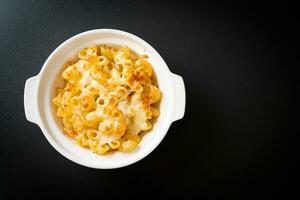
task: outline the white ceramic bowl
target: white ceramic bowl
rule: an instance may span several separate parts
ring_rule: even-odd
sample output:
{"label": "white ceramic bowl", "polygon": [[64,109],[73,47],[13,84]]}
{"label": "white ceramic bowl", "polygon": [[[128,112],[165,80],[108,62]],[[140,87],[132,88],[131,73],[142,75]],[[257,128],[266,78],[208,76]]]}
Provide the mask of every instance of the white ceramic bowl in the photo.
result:
{"label": "white ceramic bowl", "polygon": [[[172,122],[182,118],[185,111],[185,89],[182,77],[171,73],[165,62],[153,47],[143,40],[132,34],[122,31],[110,29],[98,29],[81,33],[69,39],[56,48],[52,54],[48,58],[44,64],[39,74],[28,79],[25,84],[24,99],[25,114],[28,121],[32,122],[38,125],[51,145],[60,153],[67,158],[79,164],[89,167],[103,169],[116,168],[126,166],[136,162],[145,157],[155,149],[165,136]],[[93,153],[89,150],[81,147],[76,144],[62,133],[61,124],[59,120],[55,115],[51,100],[55,94],[55,88],[63,83],[60,77],[61,70],[62,65],[72,57],[82,48],[91,44],[107,44],[126,45],[139,54],[145,54],[149,56],[149,61],[152,65],[157,77],[159,87],[163,94],[160,106],[161,115],[159,117],[152,130],[145,135],[135,151],[127,153],[117,152],[111,155],[100,156]]]}

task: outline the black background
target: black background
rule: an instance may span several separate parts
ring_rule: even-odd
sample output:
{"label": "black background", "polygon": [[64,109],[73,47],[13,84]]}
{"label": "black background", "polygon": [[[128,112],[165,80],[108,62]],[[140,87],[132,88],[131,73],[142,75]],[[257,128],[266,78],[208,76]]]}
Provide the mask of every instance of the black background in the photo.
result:
{"label": "black background", "polygon": [[[288,107],[290,103],[289,87],[291,83],[286,52],[290,31],[289,18],[293,18],[288,5],[265,2],[253,3],[217,3],[167,2],[161,3],[150,1],[7,1],[0,0],[0,75],[1,79],[0,138],[0,197],[57,197],[69,197],[118,198],[199,197],[217,197],[226,196],[243,198],[261,196],[269,197],[283,194],[288,184],[288,177],[291,166],[287,159],[288,131]],[[57,46],[70,37],[81,32],[98,28],[113,28],[128,31],[146,40],[161,54],[171,71],[182,76],[185,82],[187,97],[185,117],[172,125],[166,137],[156,150],[140,162],[124,168],[111,170],[97,170],[84,167],[67,160],[52,148],[38,127],[25,119],[23,104],[23,92],[26,79],[37,74],[46,59]]]}

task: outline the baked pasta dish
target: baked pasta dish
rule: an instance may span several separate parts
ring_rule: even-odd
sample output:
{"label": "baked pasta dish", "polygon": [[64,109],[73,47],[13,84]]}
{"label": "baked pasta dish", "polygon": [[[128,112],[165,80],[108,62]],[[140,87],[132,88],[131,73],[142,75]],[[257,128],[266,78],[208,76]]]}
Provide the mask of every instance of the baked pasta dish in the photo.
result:
{"label": "baked pasta dish", "polygon": [[134,150],[138,145],[141,140],[141,132],[151,129],[155,118],[159,117],[160,113],[157,105],[161,98],[162,94],[157,85],[151,64],[147,60],[148,56],[144,55],[139,56],[126,46],[121,47],[105,45],[91,45],[80,50],[75,60],[68,63],[60,75],[64,80],[64,86],[61,88],[56,88],[56,96],[52,99],[57,117],[61,119],[64,134],[73,139],[78,144],[83,147],[88,148],[97,154],[102,155],[112,151],[118,150],[124,152],[128,152]]}

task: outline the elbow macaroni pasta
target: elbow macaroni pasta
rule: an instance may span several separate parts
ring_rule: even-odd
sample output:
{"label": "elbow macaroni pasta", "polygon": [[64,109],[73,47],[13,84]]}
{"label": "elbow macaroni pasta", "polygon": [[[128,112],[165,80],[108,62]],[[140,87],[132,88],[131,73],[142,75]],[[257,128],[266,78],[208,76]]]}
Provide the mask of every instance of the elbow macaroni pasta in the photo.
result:
{"label": "elbow macaroni pasta", "polygon": [[123,152],[128,152],[134,150],[141,140],[140,132],[152,129],[152,120],[160,115],[159,109],[155,106],[160,100],[162,95],[160,89],[156,86],[151,64],[146,60],[148,56],[138,56],[131,51],[127,46],[118,47],[113,47],[105,45],[91,45],[86,48],[81,49],[78,53],[78,58],[76,62],[69,63],[67,67],[62,72],[61,76],[65,81],[64,88],[57,88],[57,93],[52,102],[56,108],[56,115],[62,119],[63,133],[73,139],[81,146],[90,149],[95,153],[101,155],[117,149]]}

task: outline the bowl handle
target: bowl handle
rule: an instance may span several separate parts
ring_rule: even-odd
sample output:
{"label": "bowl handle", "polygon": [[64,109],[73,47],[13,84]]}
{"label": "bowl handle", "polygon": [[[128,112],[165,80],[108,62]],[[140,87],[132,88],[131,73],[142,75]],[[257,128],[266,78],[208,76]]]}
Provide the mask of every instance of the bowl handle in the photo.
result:
{"label": "bowl handle", "polygon": [[178,75],[172,73],[171,75],[174,89],[174,94],[175,94],[174,98],[175,100],[175,104],[173,114],[173,121],[176,121],[182,118],[183,118],[185,111],[186,98],[185,87],[184,82],[182,77]]}
{"label": "bowl handle", "polygon": [[24,92],[24,103],[25,115],[28,121],[38,124],[39,118],[38,106],[37,101],[37,97],[38,87],[37,89],[38,83],[38,76],[34,76],[26,80]]}

